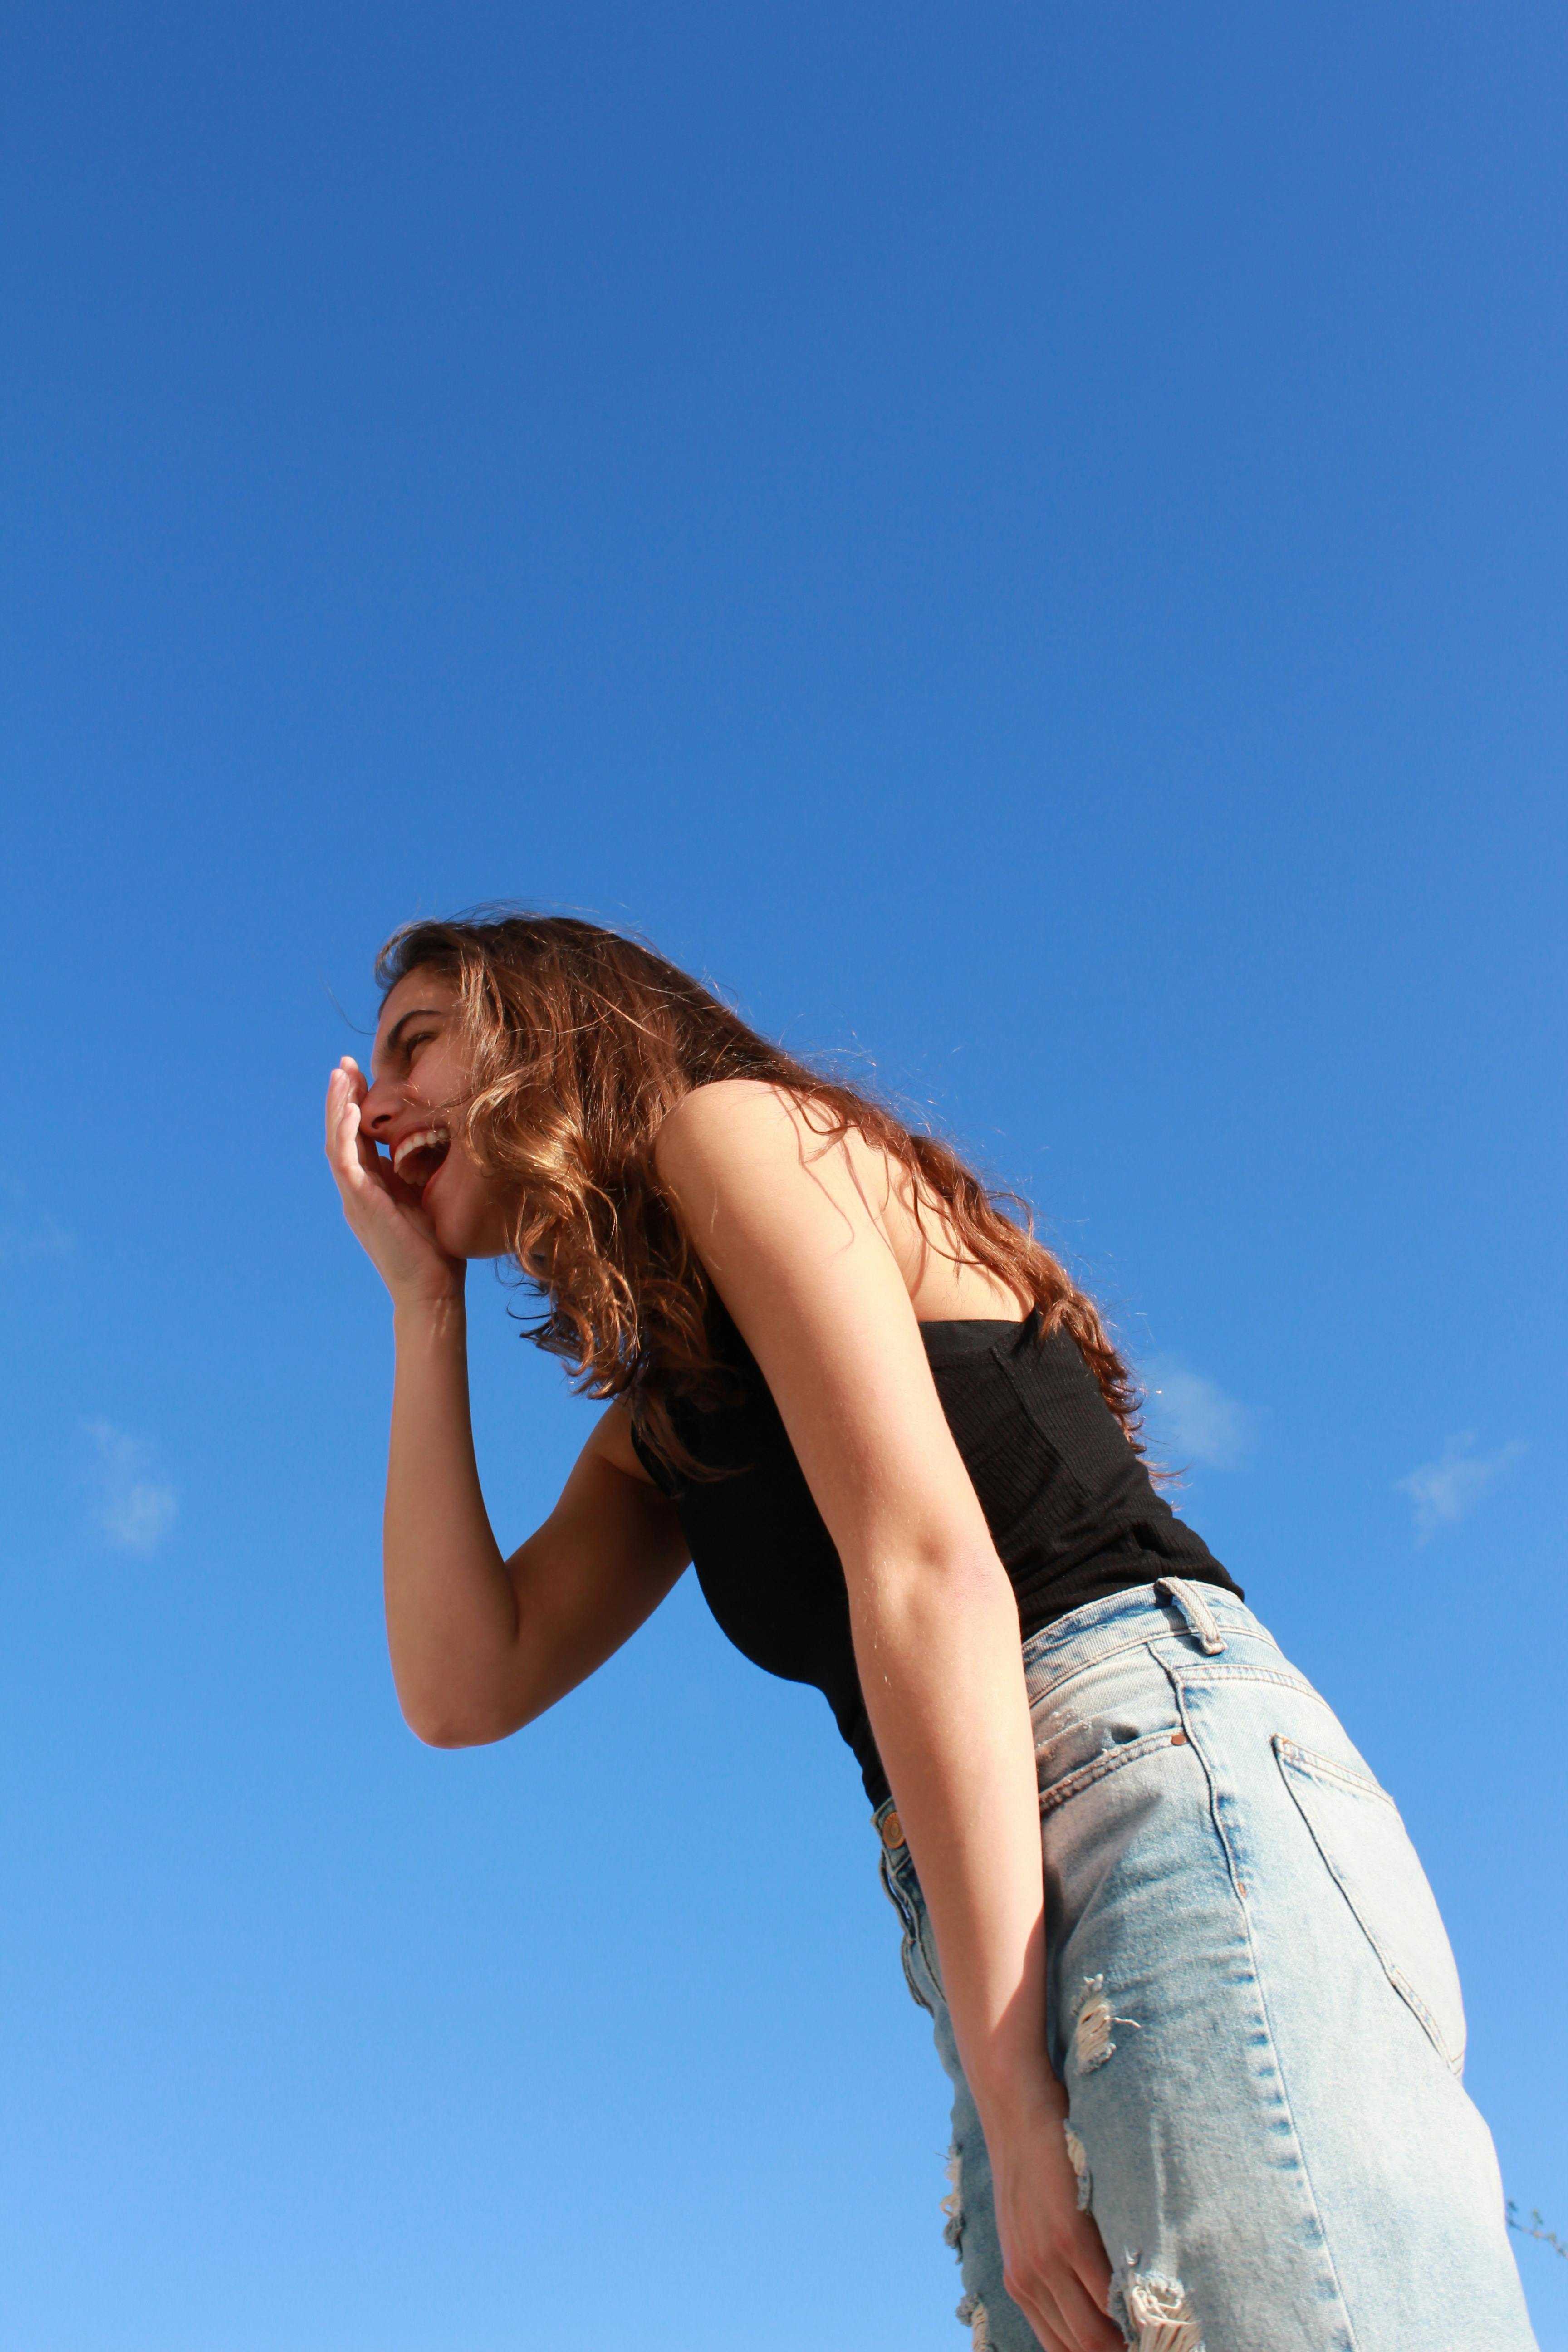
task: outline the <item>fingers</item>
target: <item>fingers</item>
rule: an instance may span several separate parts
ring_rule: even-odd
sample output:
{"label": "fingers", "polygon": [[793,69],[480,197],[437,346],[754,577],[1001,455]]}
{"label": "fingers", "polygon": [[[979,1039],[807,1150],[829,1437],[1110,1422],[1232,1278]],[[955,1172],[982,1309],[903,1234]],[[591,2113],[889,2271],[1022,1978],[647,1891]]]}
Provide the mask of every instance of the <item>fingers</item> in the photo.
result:
{"label": "fingers", "polygon": [[1096,2230],[1092,2249],[1079,2248],[1066,2253],[1060,2267],[1054,2267],[1048,2280],[1052,2322],[1073,2352],[1125,2352],[1125,2340],[1121,2329],[1110,2319],[1106,2309],[1111,2272]]}
{"label": "fingers", "polygon": [[1065,2326],[1058,2302],[1042,2282],[1038,2282],[1035,2293],[1009,2285],[1008,2291],[1025,2313],[1045,2352],[1082,2352],[1078,2340]]}
{"label": "fingers", "polygon": [[1054,2259],[1031,2266],[1031,2274],[1008,2286],[1048,2352],[1125,2352],[1125,2337],[1107,2311],[1111,2270],[1096,2230],[1092,2247],[1062,2247]]}
{"label": "fingers", "polygon": [[357,1155],[352,1154],[352,1146],[358,1130],[359,1110],[351,1090],[346,1073],[341,1068],[331,1074],[328,1087],[326,1124],[328,1155],[339,1172],[347,1172],[347,1163],[352,1158],[357,1166]]}
{"label": "fingers", "polygon": [[1005,2255],[1005,2282],[1047,2352],[1127,2352],[1123,2332],[1108,2315],[1112,2272],[1100,2231],[1091,2214],[1078,2207],[1079,2186],[1068,2160],[1068,2143],[1060,2127],[1062,2114],[1023,2139],[993,2148],[994,2174],[1000,2156],[1005,2167],[997,2214]]}
{"label": "fingers", "polygon": [[327,1149],[331,1154],[345,1105],[353,1098],[348,1072],[348,1062],[346,1056],[330,1075],[325,1099],[325,1124]]}
{"label": "fingers", "polygon": [[363,1120],[363,1108],[369,1091],[364,1076],[352,1056],[344,1056],[339,1066],[345,1081],[348,1107],[353,1115],[346,1127],[355,1144],[359,1167],[385,1189],[388,1171],[374,1137],[365,1130]]}
{"label": "fingers", "polygon": [[1105,2314],[1086,2306],[1079,2323],[1068,2317],[1062,2302],[1053,2298],[1046,2302],[1016,2295],[1046,2352],[1126,2352],[1125,2338]]}
{"label": "fingers", "polygon": [[1109,2317],[1103,2300],[1097,2303],[1079,2277],[1070,2273],[1058,2283],[1059,2326],[1064,2327],[1076,2352],[1125,2352],[1125,2340],[1121,2332]]}
{"label": "fingers", "polygon": [[1073,2301],[1064,2307],[1064,2317],[1076,2324],[1086,2352],[1124,2352],[1125,2338],[1120,2326],[1110,2317],[1108,2306],[1113,2271],[1098,2225],[1088,2212],[1079,2213],[1079,2246],[1064,2284]]}
{"label": "fingers", "polygon": [[363,1193],[379,1168],[379,1157],[374,1141],[363,1135],[360,1110],[367,1090],[363,1075],[348,1056],[329,1079],[326,1111],[326,1153],[341,1189]]}
{"label": "fingers", "polygon": [[1054,2306],[1044,2306],[1031,2300],[1021,2305],[1032,2328],[1038,2338],[1044,2352],[1079,2352],[1079,2348],[1071,2338],[1060,2333],[1058,2325],[1053,2325]]}
{"label": "fingers", "polygon": [[369,1090],[364,1075],[352,1056],[343,1056],[330,1075],[327,1097],[330,1115],[333,1107],[346,1100],[362,1105]]}

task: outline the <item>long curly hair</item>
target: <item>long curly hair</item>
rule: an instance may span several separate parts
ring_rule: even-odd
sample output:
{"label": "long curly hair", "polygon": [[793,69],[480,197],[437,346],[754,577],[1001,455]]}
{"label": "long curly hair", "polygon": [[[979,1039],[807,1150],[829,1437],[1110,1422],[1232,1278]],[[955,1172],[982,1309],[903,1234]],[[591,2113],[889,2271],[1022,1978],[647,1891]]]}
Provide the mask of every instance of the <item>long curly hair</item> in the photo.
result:
{"label": "long curly hair", "polygon": [[989,1189],[946,1142],[910,1128],[868,1095],[811,1067],[753,1031],[705,986],[635,939],[575,918],[489,910],[448,921],[414,921],[394,933],[374,967],[384,993],[416,968],[438,971],[457,991],[471,1091],[449,1116],[507,1209],[509,1255],[545,1303],[527,1336],[574,1367],[583,1393],[626,1400],[641,1437],[667,1463],[692,1469],[668,1411],[674,1391],[712,1402],[724,1389],[710,1336],[711,1284],[656,1173],[653,1144],[664,1118],[695,1087],[731,1077],[767,1081],[795,1097],[812,1129],[830,1143],[854,1129],[909,1173],[914,1213],[931,1247],[979,1263],[1039,1318],[1042,1330],[1071,1333],[1131,1444],[1141,1452],[1137,1391],[1093,1303],[1033,1234],[1026,1204]]}

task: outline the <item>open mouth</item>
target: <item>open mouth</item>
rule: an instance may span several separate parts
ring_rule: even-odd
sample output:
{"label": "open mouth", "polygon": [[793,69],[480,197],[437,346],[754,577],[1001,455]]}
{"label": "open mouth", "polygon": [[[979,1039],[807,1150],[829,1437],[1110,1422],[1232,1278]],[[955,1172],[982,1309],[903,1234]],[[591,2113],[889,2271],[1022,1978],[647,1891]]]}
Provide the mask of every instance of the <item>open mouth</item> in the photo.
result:
{"label": "open mouth", "polygon": [[422,1193],[448,1154],[451,1138],[448,1132],[441,1129],[430,1128],[407,1136],[397,1144],[392,1154],[393,1172],[402,1183]]}

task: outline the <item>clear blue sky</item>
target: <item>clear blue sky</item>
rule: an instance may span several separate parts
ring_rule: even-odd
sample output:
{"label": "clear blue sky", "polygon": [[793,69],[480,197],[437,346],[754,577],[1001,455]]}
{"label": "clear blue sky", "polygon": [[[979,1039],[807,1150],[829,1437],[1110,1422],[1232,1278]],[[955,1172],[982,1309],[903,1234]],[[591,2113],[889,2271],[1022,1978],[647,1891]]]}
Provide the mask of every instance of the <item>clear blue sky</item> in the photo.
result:
{"label": "clear blue sky", "polygon": [[[1165,1444],[1193,1463],[1184,1505],[1395,1791],[1450,1919],[1509,2193],[1565,2234],[1563,1031],[1568,32],[1558,6],[729,6],[18,5],[2,78],[7,1024],[0,1277],[11,1363],[0,1458],[0,2352],[942,2352],[959,2286],[940,2238],[943,2086],[902,1980],[855,1770],[818,1696],[764,1680],[722,1645],[688,1582],[625,1654],[548,1722],[494,1751],[427,1753],[400,1726],[384,1663],[376,1587],[389,1318],[318,1156],[324,1076],[373,1015],[370,957],[397,919],[503,897],[635,925],[802,1049],[851,1049],[1028,1193],[1162,1388]],[[497,1528],[515,1540],[542,1514],[587,1422],[482,1273],[473,1286],[479,1442]],[[1521,2246],[1545,2352],[1568,2352],[1568,2261]]]}

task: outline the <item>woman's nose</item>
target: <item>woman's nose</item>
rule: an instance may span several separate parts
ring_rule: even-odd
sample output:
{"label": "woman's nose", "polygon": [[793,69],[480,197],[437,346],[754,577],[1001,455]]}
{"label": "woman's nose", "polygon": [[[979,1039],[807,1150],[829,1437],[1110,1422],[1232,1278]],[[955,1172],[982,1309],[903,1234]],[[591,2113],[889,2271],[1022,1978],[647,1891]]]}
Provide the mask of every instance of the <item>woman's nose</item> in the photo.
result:
{"label": "woman's nose", "polygon": [[391,1088],[384,1078],[375,1081],[368,1089],[361,1112],[362,1129],[368,1133],[376,1134],[388,1126],[395,1115],[397,1106]]}

